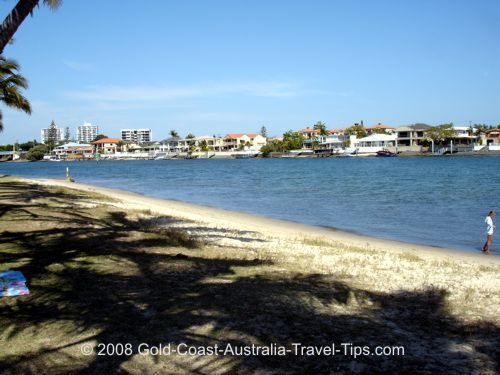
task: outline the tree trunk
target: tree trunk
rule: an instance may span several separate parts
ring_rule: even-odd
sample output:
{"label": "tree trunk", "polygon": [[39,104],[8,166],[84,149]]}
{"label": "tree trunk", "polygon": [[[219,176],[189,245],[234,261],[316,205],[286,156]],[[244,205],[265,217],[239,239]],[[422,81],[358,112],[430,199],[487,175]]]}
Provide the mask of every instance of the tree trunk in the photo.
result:
{"label": "tree trunk", "polygon": [[9,42],[21,24],[28,15],[33,11],[34,7],[38,5],[39,0],[19,0],[18,2],[9,15],[4,20],[0,27],[0,54],[2,54],[5,47]]}

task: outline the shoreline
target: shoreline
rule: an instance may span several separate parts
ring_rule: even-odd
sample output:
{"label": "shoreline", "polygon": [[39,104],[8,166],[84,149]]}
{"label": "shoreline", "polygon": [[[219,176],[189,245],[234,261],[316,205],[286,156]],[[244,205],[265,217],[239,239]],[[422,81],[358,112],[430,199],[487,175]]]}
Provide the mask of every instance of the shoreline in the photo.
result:
{"label": "shoreline", "polygon": [[181,217],[188,220],[197,221],[216,226],[250,230],[284,239],[292,237],[303,236],[314,239],[320,239],[353,247],[358,247],[370,250],[382,250],[400,254],[408,253],[438,260],[458,260],[471,261],[481,264],[500,264],[500,257],[493,255],[486,256],[479,251],[475,253],[456,249],[412,243],[363,235],[329,227],[316,226],[285,220],[271,218],[248,213],[207,206],[180,201],[152,197],[120,189],[110,188],[56,179],[29,179],[16,176],[11,176],[17,179],[46,186],[56,186],[97,193],[119,201],[119,205],[127,209],[146,209],[155,213],[175,217]]}

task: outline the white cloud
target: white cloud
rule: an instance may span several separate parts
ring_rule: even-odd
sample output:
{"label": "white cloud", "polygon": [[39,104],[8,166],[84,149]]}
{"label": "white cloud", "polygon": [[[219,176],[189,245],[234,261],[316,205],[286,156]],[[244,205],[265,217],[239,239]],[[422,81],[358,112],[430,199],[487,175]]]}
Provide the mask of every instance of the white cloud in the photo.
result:
{"label": "white cloud", "polygon": [[76,71],[81,72],[95,72],[97,69],[95,65],[96,64],[85,62],[81,62],[70,60],[62,60],[62,63],[69,68]]}
{"label": "white cloud", "polygon": [[175,86],[99,86],[91,87],[78,91],[64,92],[65,96],[71,99],[91,101],[110,102],[134,102],[171,101],[184,98],[207,97],[218,96],[230,94],[248,96],[278,98],[287,98],[312,93],[310,90],[304,90],[296,85],[280,82],[243,82],[239,83],[228,83]]}

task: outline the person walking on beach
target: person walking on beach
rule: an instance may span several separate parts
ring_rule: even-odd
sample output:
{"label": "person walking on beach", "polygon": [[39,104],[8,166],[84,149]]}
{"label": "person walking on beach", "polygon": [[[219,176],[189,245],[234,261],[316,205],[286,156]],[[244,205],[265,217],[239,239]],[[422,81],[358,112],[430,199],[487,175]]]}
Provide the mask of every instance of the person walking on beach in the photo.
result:
{"label": "person walking on beach", "polygon": [[493,237],[494,229],[496,228],[493,222],[493,218],[496,216],[496,212],[494,210],[490,211],[485,219],[485,222],[487,226],[487,238],[486,242],[483,247],[483,251],[486,255],[490,253],[490,248]]}

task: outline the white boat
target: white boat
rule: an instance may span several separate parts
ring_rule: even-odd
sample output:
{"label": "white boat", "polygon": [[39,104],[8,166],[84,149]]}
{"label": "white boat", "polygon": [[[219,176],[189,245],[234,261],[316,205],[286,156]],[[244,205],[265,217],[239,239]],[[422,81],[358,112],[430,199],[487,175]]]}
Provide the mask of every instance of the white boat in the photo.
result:
{"label": "white boat", "polygon": [[258,153],[258,151],[238,151],[233,153],[232,152],[232,156],[237,159],[246,159],[256,157],[256,156]]}

